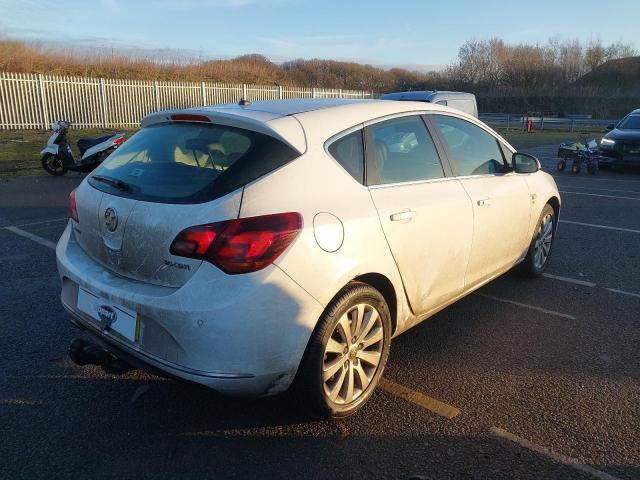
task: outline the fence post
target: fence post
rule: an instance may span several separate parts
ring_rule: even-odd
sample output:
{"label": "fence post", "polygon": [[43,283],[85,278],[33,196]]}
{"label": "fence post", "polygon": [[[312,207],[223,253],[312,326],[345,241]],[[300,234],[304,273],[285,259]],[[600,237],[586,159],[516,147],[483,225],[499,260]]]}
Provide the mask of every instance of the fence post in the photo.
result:
{"label": "fence post", "polygon": [[283,89],[281,85],[278,86],[279,95],[279,99],[283,99]]}
{"label": "fence post", "polygon": [[541,120],[541,131],[544,131],[544,113],[542,113]]}
{"label": "fence post", "polygon": [[509,131],[510,127],[510,116],[511,115],[507,114],[507,131]]}
{"label": "fence post", "polygon": [[206,92],[205,83],[203,82],[201,82],[201,89],[203,106],[206,106],[207,104]]}
{"label": "fence post", "polygon": [[40,95],[40,99],[41,115],[44,129],[48,128],[49,124],[47,112],[47,108],[44,88],[43,75],[38,73],[38,82]]}
{"label": "fence post", "polygon": [[106,128],[108,127],[107,115],[107,111],[106,94],[105,82],[103,78],[100,78],[100,92],[102,108],[102,115],[103,127]]}
{"label": "fence post", "polygon": [[343,96],[343,91],[341,87],[338,92],[339,99],[340,98],[344,97]]}
{"label": "fence post", "polygon": [[242,99],[247,100],[247,86],[246,84],[242,84]]}
{"label": "fence post", "polygon": [[154,96],[155,106],[155,110],[158,111],[160,110],[159,93],[158,81],[154,81]]}
{"label": "fence post", "polygon": [[317,98],[317,95],[316,88],[313,88],[312,91],[312,98]]}

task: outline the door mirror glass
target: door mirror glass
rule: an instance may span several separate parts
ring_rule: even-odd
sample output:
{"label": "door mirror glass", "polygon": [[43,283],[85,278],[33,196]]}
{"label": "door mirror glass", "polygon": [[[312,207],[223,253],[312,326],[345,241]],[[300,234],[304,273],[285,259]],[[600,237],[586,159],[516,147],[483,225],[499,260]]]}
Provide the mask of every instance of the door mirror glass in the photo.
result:
{"label": "door mirror glass", "polygon": [[512,167],[515,173],[534,173],[542,168],[541,167],[538,159],[532,155],[529,154],[516,152],[512,156]]}
{"label": "door mirror glass", "polygon": [[613,124],[608,124],[606,127],[606,129],[610,131],[614,129],[615,127],[615,125]]}

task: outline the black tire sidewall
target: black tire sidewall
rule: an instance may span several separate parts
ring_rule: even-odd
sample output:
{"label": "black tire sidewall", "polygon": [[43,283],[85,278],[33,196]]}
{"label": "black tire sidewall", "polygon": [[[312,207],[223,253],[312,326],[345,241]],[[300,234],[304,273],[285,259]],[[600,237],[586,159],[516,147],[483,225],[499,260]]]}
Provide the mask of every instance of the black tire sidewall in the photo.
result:
{"label": "black tire sidewall", "polygon": [[[294,388],[296,395],[305,405],[309,404],[312,412],[321,417],[343,418],[353,414],[363,406],[371,396],[383,373],[389,354],[392,331],[389,309],[382,295],[374,288],[366,284],[354,282],[345,287],[332,301],[322,315],[312,335],[296,378]],[[322,379],[322,366],[326,344],[341,316],[356,304],[365,302],[375,307],[382,320],[384,335],[382,354],[378,369],[364,392],[353,402],[347,405],[336,404],[328,400],[324,392],[324,385]]]}

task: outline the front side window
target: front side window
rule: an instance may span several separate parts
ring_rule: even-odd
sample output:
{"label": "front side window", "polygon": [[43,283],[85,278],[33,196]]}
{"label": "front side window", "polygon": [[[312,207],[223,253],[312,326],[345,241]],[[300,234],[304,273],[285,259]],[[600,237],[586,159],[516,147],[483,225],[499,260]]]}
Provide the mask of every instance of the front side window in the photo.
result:
{"label": "front side window", "polygon": [[360,183],[364,183],[364,154],[362,130],[358,130],[342,137],[331,144],[328,148],[329,152],[351,176]]}
{"label": "front side window", "polygon": [[442,115],[433,115],[432,118],[439,129],[451,155],[458,175],[462,176],[506,173],[508,169],[505,164],[502,152],[495,137],[471,122],[454,117]]}
{"label": "front side window", "polygon": [[369,184],[383,184],[443,178],[444,174],[440,160],[433,142],[422,119],[418,116],[407,116],[373,124],[369,129],[373,142],[373,172],[367,175]]}

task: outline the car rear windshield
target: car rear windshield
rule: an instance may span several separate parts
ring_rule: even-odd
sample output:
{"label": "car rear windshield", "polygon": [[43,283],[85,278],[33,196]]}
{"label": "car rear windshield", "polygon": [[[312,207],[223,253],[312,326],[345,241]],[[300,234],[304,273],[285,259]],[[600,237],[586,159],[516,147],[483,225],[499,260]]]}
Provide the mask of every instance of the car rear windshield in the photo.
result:
{"label": "car rear windshield", "polygon": [[200,203],[209,201],[227,194],[291,161],[299,155],[293,148],[270,136],[252,131],[222,125],[191,123],[164,123],[144,128],[134,135],[104,161],[88,180],[93,187],[112,194],[135,199],[163,203]]}
{"label": "car rear windshield", "polygon": [[640,115],[629,115],[619,124],[617,128],[622,129],[640,129]]}

